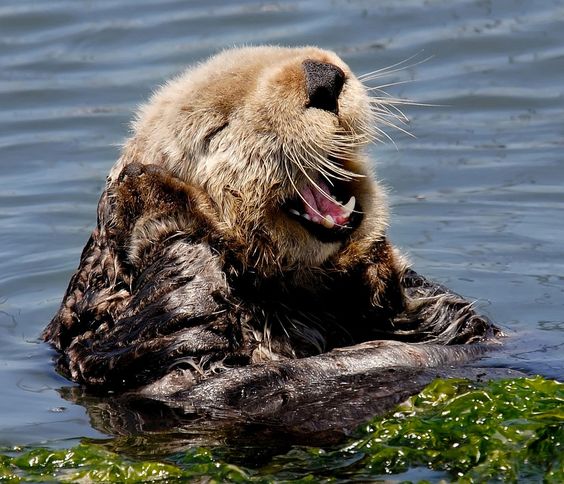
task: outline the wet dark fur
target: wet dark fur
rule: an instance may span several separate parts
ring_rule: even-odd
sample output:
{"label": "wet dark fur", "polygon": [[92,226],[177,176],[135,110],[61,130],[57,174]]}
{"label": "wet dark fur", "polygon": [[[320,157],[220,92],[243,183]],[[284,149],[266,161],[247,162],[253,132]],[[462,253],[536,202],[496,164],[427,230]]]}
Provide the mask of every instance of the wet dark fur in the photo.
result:
{"label": "wet dark fur", "polygon": [[224,238],[216,226],[217,217],[206,194],[153,165],[130,164],[102,195],[98,208],[98,224],[83,251],[79,268],[73,276],[59,310],[44,332],[44,338],[59,350],[58,369],[68,377],[91,388],[142,393],[149,396],[177,400],[203,400],[213,394],[215,401],[236,407],[246,405],[240,396],[274,387],[304,392],[343,377],[366,375],[384,368],[418,369],[460,363],[476,357],[496,331],[488,320],[476,314],[470,304],[459,296],[409,270],[399,274],[390,262],[394,252],[385,238],[374,243],[370,251],[359,252],[349,243],[347,259],[332,259],[308,274],[287,272],[269,278],[249,268],[248,250],[237,241]]}

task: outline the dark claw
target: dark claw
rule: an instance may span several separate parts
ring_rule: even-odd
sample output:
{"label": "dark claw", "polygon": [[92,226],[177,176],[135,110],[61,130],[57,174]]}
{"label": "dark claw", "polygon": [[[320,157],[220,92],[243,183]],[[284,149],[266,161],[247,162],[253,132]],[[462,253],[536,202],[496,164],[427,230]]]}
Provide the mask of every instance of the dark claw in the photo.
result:
{"label": "dark claw", "polygon": [[128,177],[136,177],[140,176],[146,172],[146,165],[139,163],[129,163],[123,168],[118,177],[117,182],[122,183]]}

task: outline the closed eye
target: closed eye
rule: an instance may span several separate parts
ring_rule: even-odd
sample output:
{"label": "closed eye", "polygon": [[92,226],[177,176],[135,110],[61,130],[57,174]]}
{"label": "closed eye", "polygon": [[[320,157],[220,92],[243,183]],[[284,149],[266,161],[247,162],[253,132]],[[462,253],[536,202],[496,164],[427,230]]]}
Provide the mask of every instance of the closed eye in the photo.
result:
{"label": "closed eye", "polygon": [[229,122],[225,121],[223,124],[213,129],[205,135],[202,141],[202,143],[206,152],[209,151],[209,146],[211,142],[214,138],[215,137],[226,128],[229,126]]}

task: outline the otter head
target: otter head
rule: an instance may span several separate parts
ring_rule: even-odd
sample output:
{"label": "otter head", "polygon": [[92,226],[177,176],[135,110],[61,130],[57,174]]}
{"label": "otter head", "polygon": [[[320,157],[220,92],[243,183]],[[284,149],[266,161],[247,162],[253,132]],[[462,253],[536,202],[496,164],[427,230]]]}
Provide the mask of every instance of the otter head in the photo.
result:
{"label": "otter head", "polygon": [[249,259],[264,269],[318,266],[334,255],[351,239],[380,238],[388,221],[384,197],[370,172],[361,150],[372,138],[371,104],[366,89],[336,54],[316,48],[251,47],[225,51],[202,64],[188,70],[159,89],[139,112],[132,137],[126,144],[121,158],[110,176],[114,177],[124,164],[132,161],[161,164],[178,177],[206,191],[217,211],[218,224],[228,237],[235,237],[249,248]]}

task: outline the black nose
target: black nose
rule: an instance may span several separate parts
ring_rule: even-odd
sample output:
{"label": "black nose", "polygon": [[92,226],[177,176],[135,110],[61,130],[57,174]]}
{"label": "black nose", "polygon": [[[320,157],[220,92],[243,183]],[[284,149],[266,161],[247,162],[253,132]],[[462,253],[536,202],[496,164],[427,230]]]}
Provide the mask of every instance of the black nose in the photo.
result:
{"label": "black nose", "polygon": [[307,95],[308,93],[309,101],[308,107],[318,108],[338,114],[338,98],[344,83],[345,75],[343,71],[338,67],[332,64],[307,59],[303,63],[303,67],[305,72]]}

